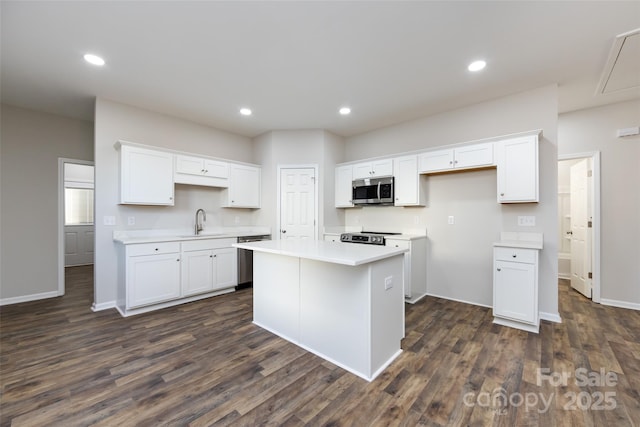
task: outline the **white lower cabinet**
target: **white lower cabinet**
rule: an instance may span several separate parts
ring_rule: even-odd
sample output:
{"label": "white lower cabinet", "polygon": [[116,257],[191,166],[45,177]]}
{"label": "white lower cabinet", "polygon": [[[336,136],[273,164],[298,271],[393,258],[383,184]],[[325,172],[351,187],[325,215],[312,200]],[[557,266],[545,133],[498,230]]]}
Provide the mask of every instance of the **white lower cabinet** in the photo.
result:
{"label": "white lower cabinet", "polygon": [[416,302],[426,295],[427,290],[426,275],[426,252],[427,250],[426,245],[427,241],[426,236],[409,240],[403,239],[385,238],[387,246],[402,248],[409,250],[404,255],[404,282],[403,280],[405,298],[406,302],[412,303]]}
{"label": "white lower cabinet", "polygon": [[[183,243],[182,262],[182,296],[188,296],[203,293],[234,286],[237,284],[237,258],[236,249],[231,247],[223,248],[219,247],[225,243],[220,243],[215,240],[210,241],[203,241]],[[200,248],[203,246],[210,246],[206,249],[188,250],[195,245]]]}
{"label": "white lower cabinet", "polygon": [[174,299],[180,297],[180,244],[176,242],[166,243],[131,245],[126,248],[126,309],[135,308]]}
{"label": "white lower cabinet", "polygon": [[237,249],[230,246],[237,241],[234,237],[225,239],[201,239],[179,242],[167,242],[124,245],[122,256],[124,267],[120,273],[120,281],[118,294],[118,310],[126,316],[182,303],[209,296],[232,291],[237,283]]}
{"label": "white lower cabinet", "polygon": [[539,329],[538,294],[538,250],[507,247],[494,247],[494,276],[493,305],[494,323],[517,328],[537,333]]}

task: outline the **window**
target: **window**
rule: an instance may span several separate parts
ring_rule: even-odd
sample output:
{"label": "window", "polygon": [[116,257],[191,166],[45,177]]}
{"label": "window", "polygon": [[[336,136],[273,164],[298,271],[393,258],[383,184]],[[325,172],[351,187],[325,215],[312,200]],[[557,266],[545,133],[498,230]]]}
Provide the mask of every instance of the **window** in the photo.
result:
{"label": "window", "polygon": [[94,191],[93,189],[80,188],[73,188],[65,187],[65,225],[92,225],[94,221],[93,203]]}

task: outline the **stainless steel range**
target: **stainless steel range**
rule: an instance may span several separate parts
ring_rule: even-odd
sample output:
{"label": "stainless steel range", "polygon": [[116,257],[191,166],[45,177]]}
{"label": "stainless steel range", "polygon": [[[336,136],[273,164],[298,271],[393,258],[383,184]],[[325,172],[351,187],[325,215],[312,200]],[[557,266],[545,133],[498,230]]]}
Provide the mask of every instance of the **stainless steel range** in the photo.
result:
{"label": "stainless steel range", "polygon": [[370,244],[377,245],[385,245],[385,236],[398,235],[402,233],[376,232],[363,231],[359,233],[344,233],[340,235],[340,242],[351,243]]}

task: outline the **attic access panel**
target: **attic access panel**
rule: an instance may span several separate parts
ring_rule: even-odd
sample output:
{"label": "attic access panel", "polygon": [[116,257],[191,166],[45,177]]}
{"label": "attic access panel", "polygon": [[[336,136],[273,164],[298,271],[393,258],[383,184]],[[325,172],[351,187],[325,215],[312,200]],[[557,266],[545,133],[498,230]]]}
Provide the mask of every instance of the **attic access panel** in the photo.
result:
{"label": "attic access panel", "polygon": [[607,94],[624,90],[640,88],[640,28],[635,30],[619,35],[615,39],[603,71],[603,74],[597,89],[597,94]]}

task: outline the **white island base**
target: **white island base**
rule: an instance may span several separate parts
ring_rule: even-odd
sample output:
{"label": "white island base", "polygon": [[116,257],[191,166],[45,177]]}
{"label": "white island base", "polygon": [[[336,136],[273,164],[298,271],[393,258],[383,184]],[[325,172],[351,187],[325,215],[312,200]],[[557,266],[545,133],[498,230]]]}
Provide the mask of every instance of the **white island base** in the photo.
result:
{"label": "white island base", "polygon": [[[284,254],[273,249],[288,244],[276,241],[237,245],[254,251],[254,272],[253,291],[255,324],[369,381],[374,380],[401,352],[401,341],[404,331],[403,251],[392,251],[387,247],[384,258],[351,265],[345,259],[324,261],[306,258],[304,253]],[[349,244],[322,241],[308,243],[313,247],[325,250]],[[266,251],[260,251],[259,245],[266,245],[272,249]],[[381,247],[379,253],[383,253],[385,249]]]}

